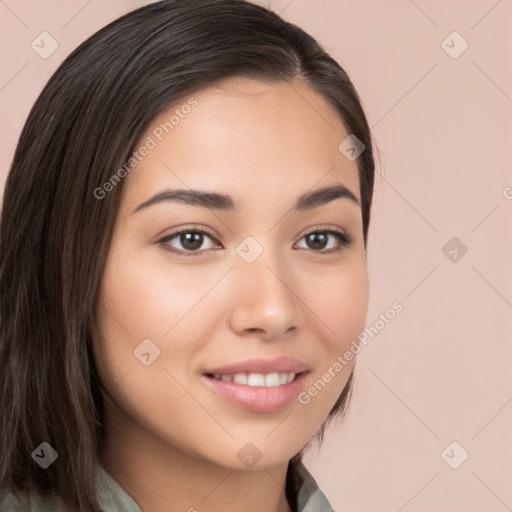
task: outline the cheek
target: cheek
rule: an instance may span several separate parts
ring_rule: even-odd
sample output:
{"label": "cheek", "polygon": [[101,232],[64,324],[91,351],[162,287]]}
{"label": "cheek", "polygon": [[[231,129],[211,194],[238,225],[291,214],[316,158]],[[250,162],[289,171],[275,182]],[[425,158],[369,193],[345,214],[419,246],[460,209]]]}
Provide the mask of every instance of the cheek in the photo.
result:
{"label": "cheek", "polygon": [[354,351],[354,342],[358,343],[358,336],[364,329],[367,315],[369,292],[368,274],[365,259],[358,259],[337,272],[330,272],[330,279],[314,279],[315,285],[308,284],[308,301],[317,317],[316,324],[321,335],[320,342],[315,351],[317,358],[314,372],[307,381],[303,391],[298,397],[298,406],[302,411],[302,421],[310,432],[316,431],[318,427],[332,409],[346,385],[353,369],[358,351]]}
{"label": "cheek", "polygon": [[364,258],[355,258],[344,266],[340,266],[339,270],[327,272],[323,276],[317,273],[314,278],[310,279],[304,289],[308,305],[316,314],[324,335],[323,340],[325,344],[324,350],[332,357],[332,353],[342,353],[365,327],[369,296],[369,286],[366,262]]}
{"label": "cheek", "polygon": [[[204,268],[184,271],[175,265],[165,264],[165,259],[157,248],[147,251],[141,257],[140,252],[113,245],[111,255],[106,265],[97,305],[97,321],[100,343],[95,346],[99,369],[108,381],[117,382],[129,371],[131,381],[137,379],[140,384],[149,385],[158,390],[169,389],[169,383],[163,386],[162,378],[169,380],[166,370],[181,380],[189,378],[195,367],[194,362],[203,345],[207,342],[213,312],[218,312],[218,304],[213,303],[208,293],[219,279],[219,272]],[[150,365],[144,366],[144,356]]]}
{"label": "cheek", "polygon": [[311,418],[311,428],[315,429],[315,421],[325,417],[337,401],[349,378],[356,360],[358,336],[365,328],[368,307],[369,285],[367,267],[364,252],[351,254],[336,270],[332,268],[325,272],[317,273],[303,288],[308,305],[315,313],[317,332],[320,336],[320,341],[315,351],[317,355],[314,374],[309,378],[304,391],[299,397],[299,405],[309,412],[306,416]]}
{"label": "cheek", "polygon": [[200,322],[203,317],[197,307],[203,297],[217,277],[210,274],[209,278],[200,272],[185,271],[163,266],[161,258],[136,259],[127,254],[122,257],[123,265],[107,264],[99,300],[105,307],[116,322],[135,338],[161,338],[170,336],[175,327],[180,323],[180,328],[193,317],[195,322]]}
{"label": "cheek", "polygon": [[[118,406],[128,417],[143,425],[150,423],[153,430],[163,436],[168,435],[170,431],[178,432],[181,437],[193,435],[190,422],[170,428],[168,422],[169,417],[184,417],[201,414],[199,407],[180,383],[187,382],[190,364],[205,338],[207,318],[205,312],[207,301],[200,301],[218,277],[216,273],[208,279],[201,273],[179,271],[164,267],[149,250],[147,259],[134,257],[135,251],[123,251],[113,245],[112,255],[107,262],[98,299],[97,314],[98,337],[95,341],[95,359],[100,378]],[[143,361],[143,353],[149,353],[149,365],[145,365]]]}

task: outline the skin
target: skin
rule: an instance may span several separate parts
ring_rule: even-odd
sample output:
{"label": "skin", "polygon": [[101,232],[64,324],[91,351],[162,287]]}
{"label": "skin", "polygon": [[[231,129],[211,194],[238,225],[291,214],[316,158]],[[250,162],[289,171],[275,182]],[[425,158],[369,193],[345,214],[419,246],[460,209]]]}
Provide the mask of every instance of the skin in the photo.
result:
{"label": "skin", "polygon": [[[288,462],[317,431],[342,391],[354,365],[354,359],[306,405],[296,402],[274,413],[255,413],[233,406],[207,388],[200,377],[205,369],[252,358],[273,358],[282,354],[309,363],[311,370],[302,389],[308,389],[346,350],[364,328],[368,304],[368,279],[360,206],[344,197],[305,212],[290,210],[302,193],[337,183],[345,185],[360,201],[357,161],[349,161],[337,148],[348,134],[336,111],[321,96],[300,82],[271,84],[242,78],[231,79],[193,95],[199,102],[126,177],[96,308],[95,361],[107,392],[105,445],[100,458],[104,467],[145,512],[209,511],[290,512],[284,489]],[[189,188],[232,195],[238,211],[217,210],[175,202],[162,202],[133,213],[137,206],[165,188]],[[206,236],[192,256],[181,256],[165,250],[165,246],[184,251],[188,248],[179,236],[162,244],[161,238],[182,227],[210,229],[217,240]],[[330,234],[325,248],[317,248],[303,235],[331,228],[342,229],[353,237],[352,243],[338,252],[327,252],[340,243]],[[249,235],[263,247],[263,253],[249,265],[235,249]],[[147,337],[160,349],[160,356],[146,367],[134,355],[134,351]],[[263,455],[254,467],[248,468],[237,458],[237,452],[250,441]],[[177,108],[186,103],[188,96],[153,121],[141,138],[139,146]]]}

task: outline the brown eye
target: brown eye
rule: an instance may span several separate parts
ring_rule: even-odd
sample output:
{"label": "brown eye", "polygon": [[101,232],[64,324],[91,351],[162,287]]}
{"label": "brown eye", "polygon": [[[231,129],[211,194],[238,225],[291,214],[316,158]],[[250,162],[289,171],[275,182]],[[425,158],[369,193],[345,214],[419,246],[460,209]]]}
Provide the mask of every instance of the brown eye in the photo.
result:
{"label": "brown eye", "polygon": [[[345,233],[330,229],[331,230],[318,230],[310,232],[303,236],[301,240],[306,240],[306,249],[311,249],[316,252],[324,252],[329,253],[343,250],[346,247],[352,242],[352,238]],[[334,244],[329,242],[334,239]]]}
{"label": "brown eye", "polygon": [[[205,251],[214,248],[218,242],[214,236],[205,230],[199,229],[184,228],[168,235],[159,241],[166,251],[185,256],[199,255]],[[309,249],[315,252],[324,253],[340,252],[352,243],[352,238],[346,233],[332,229],[326,230],[318,230],[312,231],[303,236],[300,241],[305,240],[306,246],[301,248]],[[214,241],[213,245],[206,242],[209,240]]]}
{"label": "brown eye", "polygon": [[[159,241],[165,249],[171,252],[188,256],[190,255],[199,254],[210,248],[207,243],[205,248],[205,240],[209,239],[216,242],[215,238],[205,230],[199,229],[192,229],[188,228],[177,231],[168,235]],[[179,247],[175,247],[177,243]],[[173,244],[170,243],[174,240]]]}

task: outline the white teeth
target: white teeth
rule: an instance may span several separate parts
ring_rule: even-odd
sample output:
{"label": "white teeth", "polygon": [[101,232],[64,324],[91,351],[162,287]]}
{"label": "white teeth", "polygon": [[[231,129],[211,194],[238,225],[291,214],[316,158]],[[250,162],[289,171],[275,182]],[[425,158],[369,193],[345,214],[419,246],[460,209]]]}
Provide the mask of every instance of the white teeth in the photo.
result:
{"label": "white teeth", "polygon": [[233,376],[233,382],[240,384],[247,385],[248,383],[248,379],[246,374],[244,373],[238,373]]}
{"label": "white teeth", "polygon": [[256,387],[275,387],[289,383],[294,380],[296,374],[292,372],[288,373],[281,373],[275,372],[270,374],[248,373],[250,374],[242,373],[238,373],[233,375],[225,374],[213,374],[214,379],[218,380]]}
{"label": "white teeth", "polygon": [[268,387],[274,387],[279,386],[279,373],[274,373],[265,375],[265,386]]}
{"label": "white teeth", "polygon": [[265,376],[262,374],[258,374],[252,373],[248,375],[247,384],[250,386],[265,386]]}

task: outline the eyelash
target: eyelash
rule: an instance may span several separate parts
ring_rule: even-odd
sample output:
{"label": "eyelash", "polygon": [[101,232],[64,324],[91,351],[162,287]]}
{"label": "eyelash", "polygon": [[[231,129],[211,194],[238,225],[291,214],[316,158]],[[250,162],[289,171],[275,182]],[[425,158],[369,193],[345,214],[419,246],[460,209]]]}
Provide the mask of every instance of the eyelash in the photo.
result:
{"label": "eyelash", "polygon": [[[214,235],[208,231],[200,228],[183,228],[172,233],[166,236],[157,242],[159,244],[167,251],[182,256],[198,256],[206,250],[188,251],[179,250],[169,247],[168,242],[184,233],[197,233],[209,236],[214,242],[219,243]],[[335,237],[339,243],[339,247],[334,249],[324,250],[319,250],[309,249],[315,253],[324,254],[339,253],[349,246],[353,241],[353,237],[344,231],[332,228],[326,229],[317,228],[306,233],[298,240],[301,240],[310,235],[316,233],[329,234]]]}

